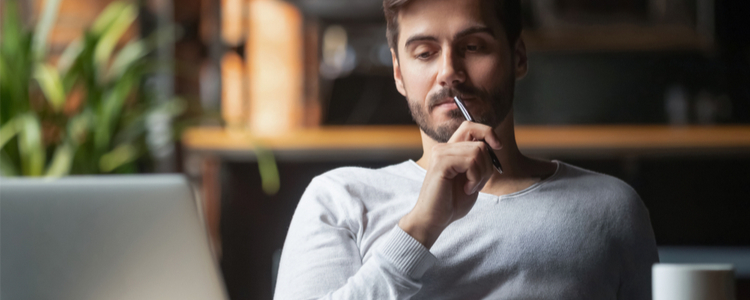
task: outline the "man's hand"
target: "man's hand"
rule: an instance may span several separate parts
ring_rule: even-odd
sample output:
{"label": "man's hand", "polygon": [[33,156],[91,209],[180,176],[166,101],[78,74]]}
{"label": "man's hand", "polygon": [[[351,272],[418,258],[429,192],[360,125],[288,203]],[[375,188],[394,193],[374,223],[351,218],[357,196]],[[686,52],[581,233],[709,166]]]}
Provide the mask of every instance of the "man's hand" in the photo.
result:
{"label": "man's hand", "polygon": [[438,144],[433,147],[426,176],[417,202],[414,208],[399,221],[399,227],[429,249],[434,243],[445,228],[453,222],[465,216],[470,211],[477,199],[478,194],[495,171],[485,145],[481,140],[485,140],[493,149],[500,149],[502,145],[490,126],[466,121],[460,126],[447,143]]}

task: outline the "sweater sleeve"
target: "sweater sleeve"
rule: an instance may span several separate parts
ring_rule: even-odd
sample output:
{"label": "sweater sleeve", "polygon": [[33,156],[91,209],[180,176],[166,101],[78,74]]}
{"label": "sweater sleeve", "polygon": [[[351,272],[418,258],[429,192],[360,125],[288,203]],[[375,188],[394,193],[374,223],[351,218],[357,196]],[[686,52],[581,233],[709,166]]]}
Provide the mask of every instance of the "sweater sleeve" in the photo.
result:
{"label": "sweater sleeve", "polygon": [[293,217],[282,252],[274,298],[278,300],[305,299],[408,299],[421,289],[420,280],[425,271],[434,265],[436,259],[425,247],[402,230],[397,226],[382,237],[382,241],[374,248],[372,257],[363,263],[357,239],[362,230],[363,209],[355,203],[342,185],[318,176],[311,183],[303,195]]}
{"label": "sweater sleeve", "polygon": [[652,265],[659,262],[659,258],[654,235],[649,216],[649,212],[636,192],[632,191],[629,201],[626,202],[625,208],[621,215],[620,238],[622,253],[622,260],[618,298],[620,300],[652,299],[651,280]]}

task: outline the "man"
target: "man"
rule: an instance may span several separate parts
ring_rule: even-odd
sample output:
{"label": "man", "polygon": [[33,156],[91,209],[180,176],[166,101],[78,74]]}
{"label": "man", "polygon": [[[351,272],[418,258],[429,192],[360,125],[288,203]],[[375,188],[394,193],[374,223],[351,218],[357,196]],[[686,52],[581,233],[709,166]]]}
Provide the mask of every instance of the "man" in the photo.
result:
{"label": "man", "polygon": [[[658,257],[648,213],[635,191],[622,181],[556,161],[543,161],[523,156],[515,143],[512,102],[515,79],[523,77],[527,70],[527,56],[521,36],[519,0],[384,0],[396,85],[407,101],[415,120],[421,128],[424,153],[420,159],[378,169],[340,168],[315,177],[304,194],[294,215],[283,249],[275,299],[650,299],[650,269]],[[462,99],[477,122],[466,122],[452,100],[455,95]],[[493,168],[488,151],[494,151],[504,169],[502,174]]]}

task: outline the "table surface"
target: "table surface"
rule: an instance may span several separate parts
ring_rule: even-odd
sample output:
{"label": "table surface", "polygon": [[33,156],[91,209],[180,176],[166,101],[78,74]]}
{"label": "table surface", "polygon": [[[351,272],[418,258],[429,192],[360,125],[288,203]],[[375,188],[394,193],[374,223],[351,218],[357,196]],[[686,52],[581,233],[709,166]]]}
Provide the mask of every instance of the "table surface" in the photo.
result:
{"label": "table surface", "polygon": [[[598,125],[594,126],[516,126],[516,137],[519,147],[523,152],[544,156],[576,156],[681,155],[750,154],[750,126],[744,125],[720,126],[671,126],[649,125]],[[186,130],[181,141],[188,151],[249,159],[254,157],[252,150],[259,146],[272,150],[283,158],[303,158],[348,156],[397,155],[422,153],[420,130],[415,126],[325,126],[316,128],[302,129],[275,136],[261,137],[242,130],[230,130],[219,127],[197,127]]]}

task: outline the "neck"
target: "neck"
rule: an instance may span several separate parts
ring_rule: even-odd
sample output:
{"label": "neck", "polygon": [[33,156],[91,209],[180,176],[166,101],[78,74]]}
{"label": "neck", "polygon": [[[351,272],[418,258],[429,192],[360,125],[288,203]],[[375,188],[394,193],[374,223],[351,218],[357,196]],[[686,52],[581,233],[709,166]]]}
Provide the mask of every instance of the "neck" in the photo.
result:
{"label": "neck", "polygon": [[[502,174],[495,172],[482,190],[482,192],[500,195],[511,193],[522,189],[554,173],[556,165],[550,162],[541,161],[527,157],[520,152],[516,142],[514,128],[513,110],[511,110],[501,124],[499,124],[494,130],[504,147],[499,150],[493,150],[501,163],[503,170]],[[430,159],[432,155],[432,147],[438,143],[421,131],[423,150],[423,155],[416,163],[426,170],[430,164]]]}

